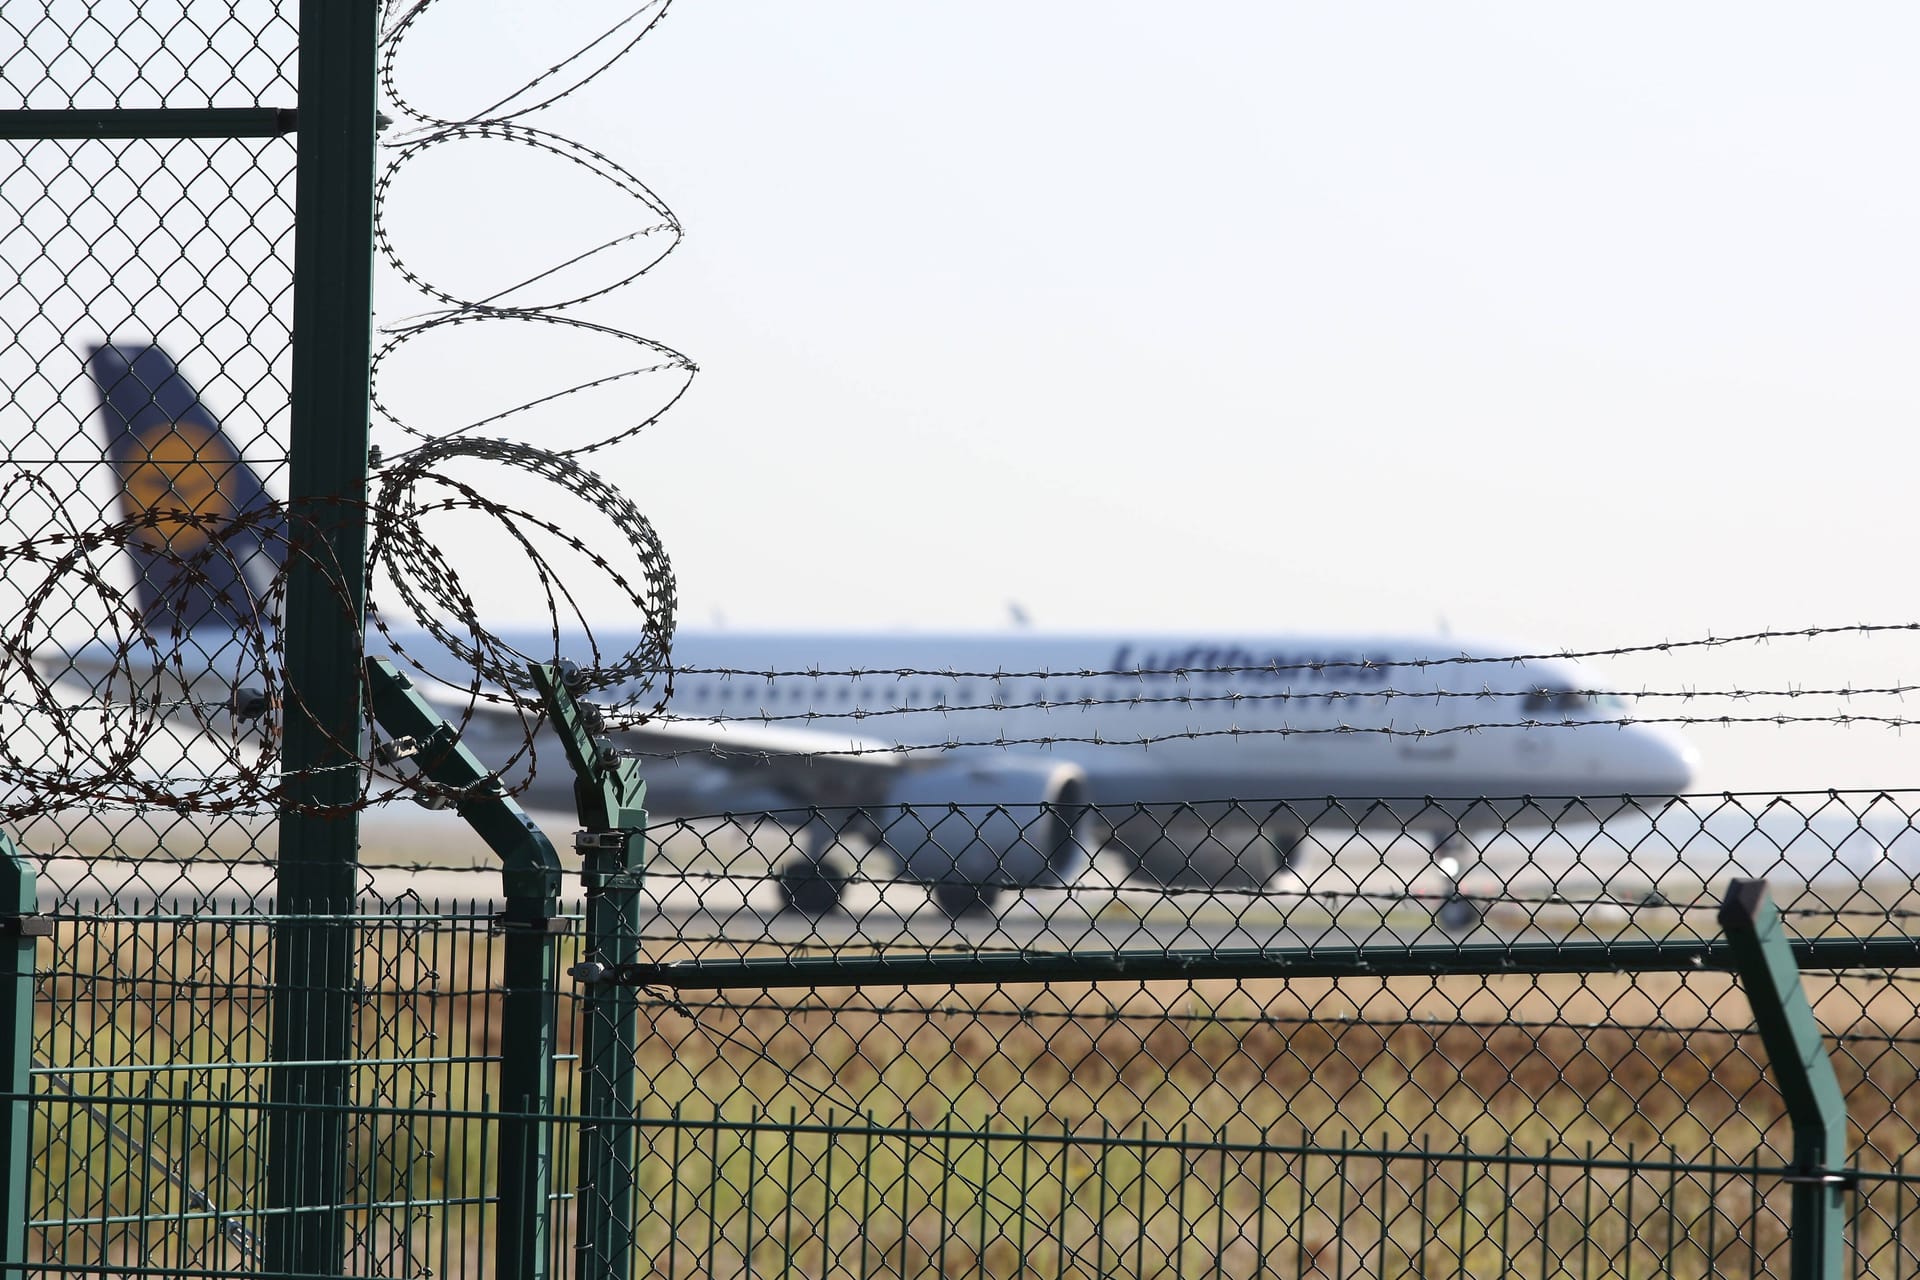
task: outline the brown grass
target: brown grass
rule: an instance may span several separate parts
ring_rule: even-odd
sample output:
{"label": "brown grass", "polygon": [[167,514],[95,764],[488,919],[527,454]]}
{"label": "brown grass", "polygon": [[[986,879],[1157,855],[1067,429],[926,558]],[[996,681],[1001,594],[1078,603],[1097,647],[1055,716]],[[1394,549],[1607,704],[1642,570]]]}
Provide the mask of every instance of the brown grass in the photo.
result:
{"label": "brown grass", "polygon": [[[1723,975],[1696,974],[1177,983],[739,993],[644,1006],[637,1055],[642,1119],[635,1246],[652,1274],[939,1275],[1300,1274],[1447,1271],[1730,1274],[1777,1266],[1787,1200],[1777,1178],[1667,1170],[1658,1163],[1778,1163],[1788,1134],[1743,998]],[[204,1222],[168,1221],[191,1208],[178,1185],[136,1156],[144,1145],[226,1211],[260,1207],[264,1070],[267,1048],[268,923],[96,919],[68,924],[42,954],[37,1055],[65,1067],[199,1064],[192,1070],[68,1076],[85,1107],[42,1082],[33,1195],[37,1219],[135,1219],[43,1229],[46,1260],[105,1265],[167,1254],[181,1266],[236,1266],[235,1249]],[[353,1211],[355,1266],[370,1273],[485,1271],[488,1222],[480,1209],[446,1202],[491,1192],[499,1126],[486,1118],[497,1057],[506,1047],[498,1000],[502,940],[473,921],[387,920],[362,929],[355,1099],[393,1112],[350,1119],[359,1201],[386,1206]],[[1914,988],[1888,981],[1808,980],[1835,1051],[1864,1165],[1889,1168],[1920,1138]],[[1895,1245],[1893,1187],[1877,1185],[1857,1236],[1868,1266]],[[569,1188],[581,1125],[563,1118],[555,1128],[557,1182]],[[564,978],[560,1052],[577,1050],[580,1011]],[[579,1093],[578,1066],[561,1063],[559,1093]],[[1642,1167],[1580,1165],[1589,1156]]]}

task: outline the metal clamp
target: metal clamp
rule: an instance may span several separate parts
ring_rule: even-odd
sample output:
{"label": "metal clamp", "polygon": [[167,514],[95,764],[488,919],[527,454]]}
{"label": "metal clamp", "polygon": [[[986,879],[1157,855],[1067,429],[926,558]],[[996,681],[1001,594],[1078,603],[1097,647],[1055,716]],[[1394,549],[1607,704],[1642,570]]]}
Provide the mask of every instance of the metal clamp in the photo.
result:
{"label": "metal clamp", "polygon": [[644,889],[644,868],[628,865],[643,846],[645,834],[643,829],[617,828],[603,830],[580,830],[575,832],[574,847],[582,856],[584,864],[580,872],[582,886],[590,890],[610,889],[634,891]]}
{"label": "metal clamp", "polygon": [[584,888],[591,890],[621,890],[637,892],[645,888],[644,873],[627,871],[600,871],[582,870],[581,881]]}
{"label": "metal clamp", "polygon": [[506,912],[494,914],[490,919],[494,932],[527,932],[551,935],[566,935],[573,932],[574,920],[562,917],[546,917],[535,919],[514,919]]}
{"label": "metal clamp", "polygon": [[56,930],[53,919],[36,915],[0,916],[0,936],[37,937],[53,937]]}
{"label": "metal clamp", "polygon": [[665,972],[661,965],[646,963],[624,963],[612,964],[595,961],[586,961],[569,967],[568,974],[580,983],[588,985],[612,985],[626,987],[657,985]]}
{"label": "metal clamp", "polygon": [[377,762],[383,765],[390,765],[419,754],[421,747],[417,738],[411,735],[404,735],[374,746],[374,756]]}

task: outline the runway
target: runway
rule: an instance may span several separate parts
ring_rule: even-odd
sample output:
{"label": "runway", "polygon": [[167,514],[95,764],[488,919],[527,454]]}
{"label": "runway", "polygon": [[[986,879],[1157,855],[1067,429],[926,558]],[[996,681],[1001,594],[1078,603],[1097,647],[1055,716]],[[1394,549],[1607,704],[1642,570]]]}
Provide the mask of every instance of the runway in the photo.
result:
{"label": "runway", "polygon": [[[1890,905],[1910,894],[1920,870],[1920,836],[1898,808],[1814,817],[1729,813],[1562,830],[1550,836],[1496,836],[1465,847],[1460,885],[1483,915],[1469,933],[1437,929],[1431,915],[1449,888],[1423,844],[1409,837],[1319,831],[1302,845],[1297,862],[1255,892],[1175,891],[1131,879],[1109,849],[1065,886],[1006,891],[991,913],[951,919],[932,905],[926,886],[890,879],[891,859],[862,848],[840,910],[815,918],[782,911],[771,871],[792,850],[752,847],[740,828],[715,822],[658,824],[643,896],[646,941],[696,954],[709,947],[765,946],[801,952],[858,949],[954,950],[1199,949],[1438,942],[1585,935],[1709,935],[1717,930],[1711,909],[1732,876],[1765,875],[1783,903],[1816,888],[1825,902],[1873,887],[1875,900]],[[83,828],[54,822],[23,834],[22,847],[63,850],[37,859],[41,910],[60,916],[198,919],[266,918],[274,911],[271,820],[158,832],[155,841],[182,854],[127,853],[124,838],[92,850]],[[500,877],[489,852],[454,815],[394,808],[369,815],[363,835],[361,911],[368,915],[488,915],[500,906]],[[568,822],[555,814],[541,822],[572,867]],[[570,869],[562,892],[567,911],[579,911],[580,883]]]}

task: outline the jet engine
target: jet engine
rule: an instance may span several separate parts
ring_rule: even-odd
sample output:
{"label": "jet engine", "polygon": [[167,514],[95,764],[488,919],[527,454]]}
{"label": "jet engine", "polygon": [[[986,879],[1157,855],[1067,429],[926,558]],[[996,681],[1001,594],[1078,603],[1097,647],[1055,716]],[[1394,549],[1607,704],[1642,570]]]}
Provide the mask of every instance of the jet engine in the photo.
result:
{"label": "jet engine", "polygon": [[945,763],[907,770],[887,794],[886,804],[870,811],[882,842],[897,857],[905,877],[928,885],[936,904],[951,916],[990,909],[1004,889],[1060,885],[1079,873],[1089,859],[1081,828],[1090,802],[1086,775],[1078,766],[1061,762],[1004,760],[988,765]]}

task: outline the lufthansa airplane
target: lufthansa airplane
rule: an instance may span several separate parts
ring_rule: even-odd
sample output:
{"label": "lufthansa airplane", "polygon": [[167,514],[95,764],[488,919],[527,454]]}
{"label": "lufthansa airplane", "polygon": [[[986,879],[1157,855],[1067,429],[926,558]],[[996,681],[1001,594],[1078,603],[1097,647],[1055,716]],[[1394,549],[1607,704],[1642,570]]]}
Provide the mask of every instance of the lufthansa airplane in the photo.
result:
{"label": "lufthansa airplane", "polygon": [[[1471,826],[1545,819],[1534,797],[1580,797],[1595,815],[1683,793],[1698,759],[1678,735],[1644,723],[1586,667],[1561,659],[1499,660],[1517,650],[1445,639],[1347,635],[1049,636],[1023,632],[997,636],[682,633],[673,637],[674,689],[667,713],[615,737],[645,758],[650,809],[687,815],[798,811],[804,828],[828,827],[777,873],[786,905],[818,913],[834,908],[843,879],[827,857],[844,825],[862,825],[951,914],[990,906],[1002,891],[1072,880],[1097,845],[1087,807],[1167,803],[1219,808],[1228,798],[1313,800],[1313,805],[1261,806],[1259,854],[1234,867],[1203,867],[1162,841],[1116,842],[1132,876],[1160,884],[1255,888],[1286,865],[1316,812],[1333,822],[1425,825],[1435,861],[1452,874],[1445,842]],[[191,698],[225,706],[245,679],[231,644],[262,579],[283,557],[267,491],[170,358],[155,346],[108,346],[89,356],[124,515],[194,534],[180,515],[252,516],[255,533],[200,561],[190,582],[179,572],[180,548],[131,547],[144,623],[164,651],[214,655],[201,672],[174,665]],[[449,714],[482,761],[525,755],[520,717],[447,689]],[[45,657],[42,672],[92,684],[134,678],[127,655],[78,649]],[[529,806],[571,809],[571,777],[561,768],[514,779]],[[527,655],[552,650],[551,634],[501,637]],[[1449,925],[1470,923],[1470,910],[1455,897]],[[620,637],[595,630],[602,652]]]}

